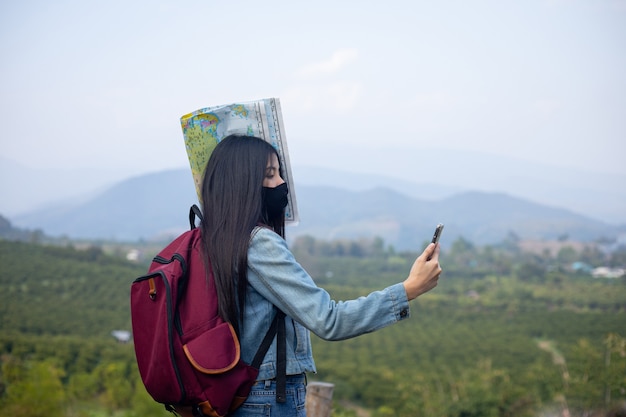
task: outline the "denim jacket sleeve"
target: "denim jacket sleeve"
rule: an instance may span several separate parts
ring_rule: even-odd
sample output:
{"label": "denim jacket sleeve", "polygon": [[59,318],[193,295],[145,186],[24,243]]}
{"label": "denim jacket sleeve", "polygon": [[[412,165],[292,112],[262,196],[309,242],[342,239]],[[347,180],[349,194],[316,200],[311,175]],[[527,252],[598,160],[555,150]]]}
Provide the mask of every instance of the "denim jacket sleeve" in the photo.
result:
{"label": "denim jacket sleeve", "polygon": [[327,291],[316,285],[310,276],[295,259],[284,240],[277,234],[267,228],[258,228],[253,232],[248,253],[248,282],[261,296],[281,310],[288,316],[321,338],[327,340],[340,340],[355,337],[384,327],[409,317],[410,315],[409,303],[402,283],[396,284],[379,291],[373,292],[366,296],[347,301],[333,301]]}

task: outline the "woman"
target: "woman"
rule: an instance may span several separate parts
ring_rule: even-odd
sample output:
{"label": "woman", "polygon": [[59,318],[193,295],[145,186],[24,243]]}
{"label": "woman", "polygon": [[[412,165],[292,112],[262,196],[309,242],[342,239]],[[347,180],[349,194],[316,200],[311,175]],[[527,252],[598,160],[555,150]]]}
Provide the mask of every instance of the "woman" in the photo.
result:
{"label": "woman", "polygon": [[203,219],[203,239],[207,256],[213,268],[222,318],[232,323],[240,339],[242,359],[249,364],[279,308],[286,316],[286,344],[287,402],[276,402],[276,342],[272,346],[261,364],[258,379],[245,403],[235,411],[234,416],[247,416],[270,410],[272,416],[305,416],[305,372],[316,372],[312,355],[309,331],[326,340],[346,339],[376,330],[409,317],[409,301],[436,287],[441,269],[438,262],[439,246],[432,244],[416,259],[406,279],[402,282],[355,300],[334,302],[326,291],[318,287],[309,275],[295,260],[284,239],[284,212],[287,202],[288,188],[282,177],[277,151],[269,144],[258,138],[232,135],[222,140],[213,151],[206,167],[202,191]]}

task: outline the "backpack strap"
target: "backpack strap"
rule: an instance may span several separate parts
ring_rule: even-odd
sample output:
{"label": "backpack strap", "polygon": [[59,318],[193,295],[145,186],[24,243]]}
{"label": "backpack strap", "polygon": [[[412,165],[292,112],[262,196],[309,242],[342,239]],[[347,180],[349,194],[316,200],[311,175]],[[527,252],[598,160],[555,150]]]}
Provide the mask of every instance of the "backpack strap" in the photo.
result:
{"label": "backpack strap", "polygon": [[284,403],[286,400],[286,346],[285,323],[285,315],[282,311],[277,309],[277,312],[260,346],[255,355],[251,364],[254,368],[259,369],[264,358],[275,336],[277,339],[277,373],[276,377],[277,383],[277,389],[276,398],[277,402]]}
{"label": "backpack strap", "polygon": [[196,228],[195,220],[196,216],[201,222],[203,219],[202,213],[199,207],[195,204],[193,204],[190,208],[189,217],[190,229],[192,230]]}
{"label": "backpack strap", "polygon": [[280,309],[277,312],[278,321],[277,338],[277,392],[276,401],[279,403],[286,403],[286,345],[285,322],[285,315]]}

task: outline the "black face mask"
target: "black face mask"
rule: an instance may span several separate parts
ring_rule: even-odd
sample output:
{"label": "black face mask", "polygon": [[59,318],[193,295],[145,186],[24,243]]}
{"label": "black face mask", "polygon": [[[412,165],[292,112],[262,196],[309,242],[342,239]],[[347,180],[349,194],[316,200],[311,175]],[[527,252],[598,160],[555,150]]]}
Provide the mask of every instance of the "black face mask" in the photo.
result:
{"label": "black face mask", "polygon": [[287,205],[288,201],[287,194],[288,196],[288,190],[287,183],[284,183],[274,188],[264,187],[262,195],[263,199],[263,208],[267,215],[271,218],[282,214],[284,209]]}

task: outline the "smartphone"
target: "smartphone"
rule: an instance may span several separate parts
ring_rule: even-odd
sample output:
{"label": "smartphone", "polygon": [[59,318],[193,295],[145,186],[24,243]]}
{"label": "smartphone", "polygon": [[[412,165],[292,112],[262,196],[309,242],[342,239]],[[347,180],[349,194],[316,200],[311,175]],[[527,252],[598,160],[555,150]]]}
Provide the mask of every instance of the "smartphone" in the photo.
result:
{"label": "smartphone", "polygon": [[[436,228],[431,242],[435,244],[437,244],[439,241],[442,231],[444,227],[444,224],[440,223],[436,226]],[[431,258],[430,255],[427,259],[428,260],[432,259]]]}
{"label": "smartphone", "polygon": [[444,224],[440,223],[436,226],[436,228],[431,242],[437,244],[439,241],[442,231],[444,227]]}

